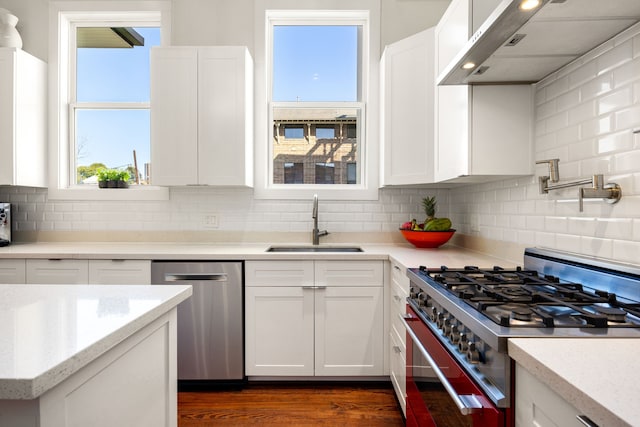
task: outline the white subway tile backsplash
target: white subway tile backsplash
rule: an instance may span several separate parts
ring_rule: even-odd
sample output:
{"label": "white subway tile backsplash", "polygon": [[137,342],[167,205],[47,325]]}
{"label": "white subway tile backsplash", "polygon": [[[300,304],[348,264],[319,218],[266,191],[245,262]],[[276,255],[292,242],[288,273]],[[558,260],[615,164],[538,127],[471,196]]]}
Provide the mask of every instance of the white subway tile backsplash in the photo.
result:
{"label": "white subway tile backsplash", "polygon": [[597,110],[600,115],[613,111],[631,107],[633,100],[633,90],[631,86],[627,86],[598,99]]}
{"label": "white subway tile backsplash", "polygon": [[631,39],[628,39],[616,45],[614,49],[610,49],[603,53],[596,59],[598,74],[602,74],[617,68],[632,60],[633,56],[633,44]]}

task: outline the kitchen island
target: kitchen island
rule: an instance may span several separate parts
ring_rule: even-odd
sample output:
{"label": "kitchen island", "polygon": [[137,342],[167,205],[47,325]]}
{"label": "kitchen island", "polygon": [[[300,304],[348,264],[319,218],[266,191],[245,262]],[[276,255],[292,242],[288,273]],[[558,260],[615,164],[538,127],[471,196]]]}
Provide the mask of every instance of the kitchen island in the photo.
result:
{"label": "kitchen island", "polygon": [[105,426],[124,425],[149,426],[175,426],[177,422],[176,326],[176,306],[191,295],[191,287],[187,285],[165,286],[109,285],[0,285],[0,425],[39,427],[77,425]]}

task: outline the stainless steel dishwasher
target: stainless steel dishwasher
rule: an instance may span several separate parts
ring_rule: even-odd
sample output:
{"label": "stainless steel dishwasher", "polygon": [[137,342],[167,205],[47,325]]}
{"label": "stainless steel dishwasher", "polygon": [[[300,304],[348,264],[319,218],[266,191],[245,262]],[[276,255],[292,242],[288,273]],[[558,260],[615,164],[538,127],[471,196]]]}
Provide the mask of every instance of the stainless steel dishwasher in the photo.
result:
{"label": "stainless steel dishwasher", "polygon": [[153,261],[152,266],[152,284],[190,284],[193,288],[192,297],[180,304],[177,309],[178,379],[182,385],[206,380],[210,382],[238,382],[244,380],[243,289],[243,273],[242,262],[192,261]]}

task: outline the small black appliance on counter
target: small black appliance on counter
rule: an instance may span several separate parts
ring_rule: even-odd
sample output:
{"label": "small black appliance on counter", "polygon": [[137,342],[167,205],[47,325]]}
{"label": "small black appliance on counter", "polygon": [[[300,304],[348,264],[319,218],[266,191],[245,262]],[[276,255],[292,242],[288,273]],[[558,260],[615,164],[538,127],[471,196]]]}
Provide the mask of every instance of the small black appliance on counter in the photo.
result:
{"label": "small black appliance on counter", "polygon": [[11,242],[11,207],[10,203],[0,203],[0,246],[8,246]]}

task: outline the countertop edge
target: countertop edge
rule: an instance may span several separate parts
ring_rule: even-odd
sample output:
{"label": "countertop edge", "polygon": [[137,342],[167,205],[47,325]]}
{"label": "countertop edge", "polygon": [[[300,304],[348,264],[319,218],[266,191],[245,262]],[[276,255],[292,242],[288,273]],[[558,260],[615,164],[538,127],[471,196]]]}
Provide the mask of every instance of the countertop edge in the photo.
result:
{"label": "countertop edge", "polygon": [[[592,418],[600,426],[630,426],[630,423],[601,403],[599,399],[593,397],[567,379],[564,375],[538,358],[522,345],[534,339],[541,345],[539,340],[546,340],[551,346],[555,342],[560,343],[557,338],[513,338],[508,340],[508,355],[530,373],[580,411]],[[576,338],[567,338],[568,341]],[[593,366],[589,369],[596,370]]]}
{"label": "countertop edge", "polygon": [[[29,400],[36,399],[68,378],[128,338],[152,323],[170,311],[180,303],[191,296],[192,290],[190,286],[175,286],[177,293],[130,322],[98,340],[76,354],[32,378],[10,379],[0,379],[0,399],[13,400]],[[90,285],[96,287],[102,285]]]}

